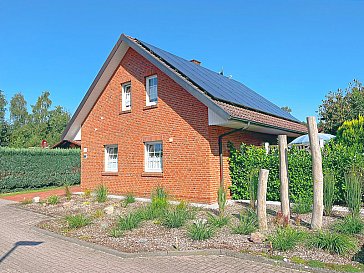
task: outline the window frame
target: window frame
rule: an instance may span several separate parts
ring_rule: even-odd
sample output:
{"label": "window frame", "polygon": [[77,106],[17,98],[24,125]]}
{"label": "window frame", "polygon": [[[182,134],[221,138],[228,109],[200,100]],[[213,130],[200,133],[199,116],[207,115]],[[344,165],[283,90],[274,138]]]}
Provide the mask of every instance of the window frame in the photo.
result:
{"label": "window frame", "polygon": [[[119,150],[118,149],[118,145],[116,144],[110,144],[108,145],[104,145],[104,171],[107,172],[114,173],[118,172],[118,154]],[[116,163],[116,169],[112,168],[110,168],[108,163],[109,163],[110,158],[109,157],[110,154],[109,149],[112,148],[117,148],[116,156],[116,162],[113,163]]]}
{"label": "window frame", "polygon": [[[121,111],[131,111],[132,101],[132,91],[131,82],[127,82],[122,84],[122,90],[121,105],[122,103]],[[126,104],[126,88],[129,87],[130,99],[129,98],[130,104],[127,108]]]}
{"label": "window frame", "polygon": [[[144,142],[144,171],[147,173],[163,173],[163,142],[161,141],[147,141],[149,142]],[[159,144],[161,145],[161,149],[159,153],[160,155],[160,167],[158,168],[150,168],[148,167],[149,157],[150,154],[148,148],[149,145],[157,145],[155,144]]]}
{"label": "window frame", "polygon": [[[146,77],[146,106],[150,106],[157,105],[158,101],[158,76],[156,75],[153,75]],[[151,79],[157,79],[156,90],[156,101],[151,101],[150,99],[150,95],[149,91],[150,87],[149,82]]]}

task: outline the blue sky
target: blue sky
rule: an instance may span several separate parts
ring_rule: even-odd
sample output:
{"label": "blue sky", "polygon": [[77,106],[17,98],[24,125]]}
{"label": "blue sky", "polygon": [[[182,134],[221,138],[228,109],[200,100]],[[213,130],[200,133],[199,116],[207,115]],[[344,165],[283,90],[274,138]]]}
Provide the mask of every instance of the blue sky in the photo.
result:
{"label": "blue sky", "polygon": [[187,59],[199,59],[204,66],[217,72],[224,68],[225,75],[232,75],[234,79],[240,81],[278,105],[292,107],[293,115],[301,120],[310,115],[315,115],[319,105],[329,91],[344,88],[354,78],[364,81],[364,22],[362,14],[364,10],[364,1],[355,0],[299,1],[157,1],[40,1],[0,0],[0,89],[5,91],[8,101],[15,92],[22,92],[29,104],[33,104],[42,91],[50,91],[54,105],[62,105],[73,114],[93,80],[121,33],[130,35]]}

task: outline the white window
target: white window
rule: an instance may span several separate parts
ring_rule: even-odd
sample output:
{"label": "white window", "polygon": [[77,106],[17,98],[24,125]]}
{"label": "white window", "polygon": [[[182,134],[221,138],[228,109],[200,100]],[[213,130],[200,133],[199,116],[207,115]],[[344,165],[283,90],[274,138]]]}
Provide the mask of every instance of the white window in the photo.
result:
{"label": "white window", "polygon": [[149,106],[157,104],[158,98],[158,79],[156,75],[145,78],[147,79],[146,80],[146,105]]}
{"label": "white window", "polygon": [[132,110],[131,109],[131,84],[129,83],[127,83],[122,85],[122,111]]}
{"label": "white window", "polygon": [[118,170],[118,146],[116,145],[106,145],[105,148],[105,171],[108,172],[117,172]]}
{"label": "white window", "polygon": [[149,142],[145,143],[145,171],[148,172],[162,172],[163,170],[163,151],[162,142]]}

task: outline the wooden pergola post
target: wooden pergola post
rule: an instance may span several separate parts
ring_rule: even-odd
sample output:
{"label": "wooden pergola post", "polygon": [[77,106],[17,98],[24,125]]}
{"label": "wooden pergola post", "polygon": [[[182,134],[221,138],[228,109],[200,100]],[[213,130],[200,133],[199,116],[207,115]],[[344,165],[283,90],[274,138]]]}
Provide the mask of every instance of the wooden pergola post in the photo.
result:
{"label": "wooden pergola post", "polygon": [[289,192],[288,169],[287,150],[287,136],[285,135],[279,135],[278,138],[279,152],[280,166],[279,171],[280,169],[280,193],[281,209],[283,217],[289,221],[290,217],[290,213]]}
{"label": "wooden pergola post", "polygon": [[259,173],[258,187],[257,194],[257,213],[259,228],[261,230],[267,230],[267,225],[266,206],[266,202],[267,184],[269,172],[269,170],[263,169],[261,169]]}
{"label": "wooden pergola post", "polygon": [[322,158],[321,151],[319,143],[318,131],[315,117],[311,116],[307,117],[308,129],[309,133],[310,147],[312,158],[312,165],[313,187],[313,208],[311,224],[311,229],[322,229],[323,209],[324,209],[323,202],[323,179],[322,162]]}

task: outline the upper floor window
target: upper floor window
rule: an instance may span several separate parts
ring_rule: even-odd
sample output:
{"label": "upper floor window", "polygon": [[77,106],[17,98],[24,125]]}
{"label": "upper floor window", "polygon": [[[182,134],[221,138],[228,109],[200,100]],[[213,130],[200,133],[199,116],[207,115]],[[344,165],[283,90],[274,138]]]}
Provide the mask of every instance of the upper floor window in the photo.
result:
{"label": "upper floor window", "polygon": [[108,172],[117,172],[118,170],[118,146],[116,145],[105,145],[105,171]]}
{"label": "upper floor window", "polygon": [[131,84],[129,83],[127,83],[122,85],[122,111],[126,111],[131,110]]}
{"label": "upper floor window", "polygon": [[157,104],[158,98],[158,79],[156,75],[152,75],[154,76],[147,77],[146,80],[146,105],[149,106]]}
{"label": "upper floor window", "polygon": [[163,153],[162,142],[158,141],[154,142],[146,142],[145,145],[145,171],[148,172],[162,172],[163,170]]}

